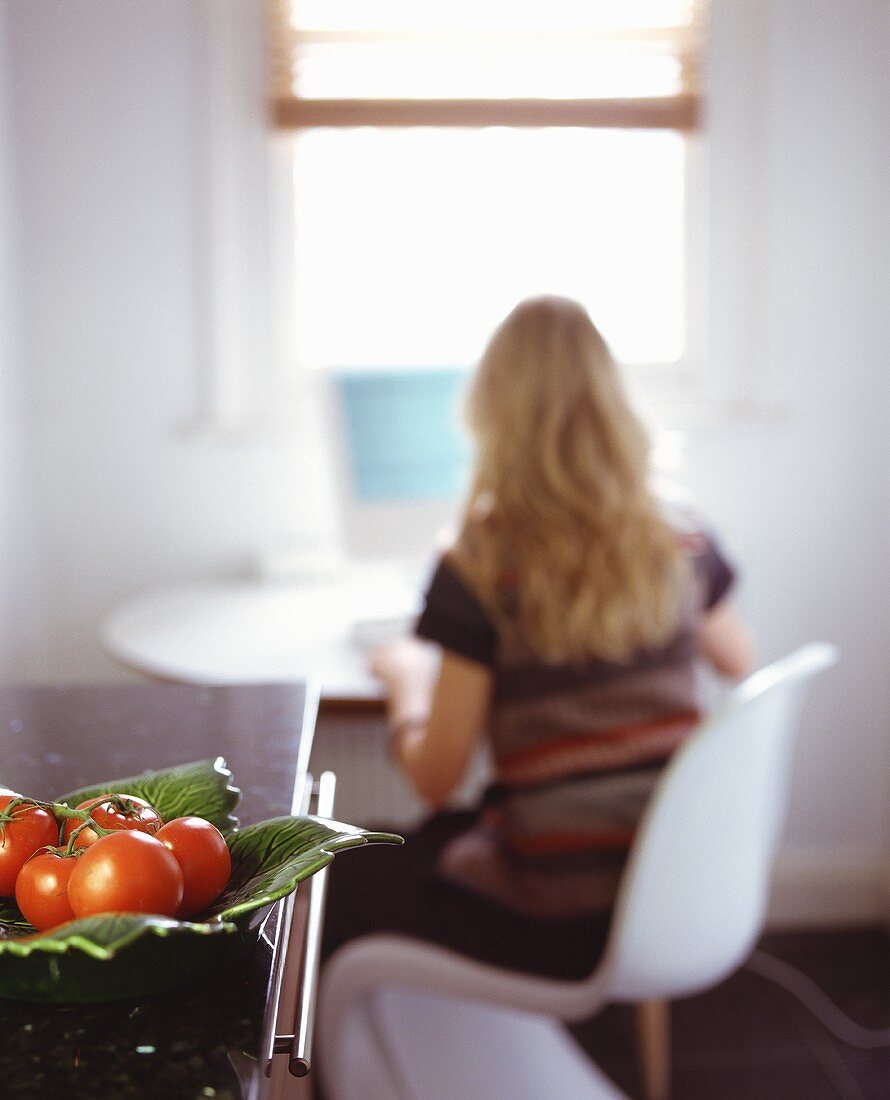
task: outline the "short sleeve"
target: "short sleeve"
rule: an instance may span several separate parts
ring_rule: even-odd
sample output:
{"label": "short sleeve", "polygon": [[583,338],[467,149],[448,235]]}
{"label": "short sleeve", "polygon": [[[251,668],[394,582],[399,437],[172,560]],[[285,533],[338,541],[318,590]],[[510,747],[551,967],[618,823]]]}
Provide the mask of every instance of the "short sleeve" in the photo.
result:
{"label": "short sleeve", "polygon": [[697,568],[704,582],[704,609],[711,609],[725,597],[736,581],[736,571],[727,559],[717,539],[712,534],[704,533],[699,538],[695,555]]}
{"label": "short sleeve", "polygon": [[417,623],[415,631],[418,636],[438,644],[444,648],[470,660],[489,666],[494,665],[497,643],[497,633],[482,605],[450,565],[443,560],[438,566],[429,585],[424,608]]}

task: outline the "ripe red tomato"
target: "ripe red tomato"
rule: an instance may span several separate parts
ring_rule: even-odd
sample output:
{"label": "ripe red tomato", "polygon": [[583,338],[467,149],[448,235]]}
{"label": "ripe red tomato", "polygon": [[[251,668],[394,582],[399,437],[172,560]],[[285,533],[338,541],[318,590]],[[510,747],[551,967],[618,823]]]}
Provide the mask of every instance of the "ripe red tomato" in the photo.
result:
{"label": "ripe red tomato", "polygon": [[27,920],[38,930],[46,931],[75,918],[67,896],[68,884],[81,850],[69,856],[64,849],[56,847],[37,852],[29,858],[20,871],[15,886],[15,897],[19,908]]}
{"label": "ripe red tomato", "polygon": [[56,845],[58,841],[58,825],[52,814],[41,808],[29,803],[21,804],[13,809],[11,817],[4,820],[2,814],[16,796],[5,794],[0,797],[0,896],[13,896],[17,877],[26,860],[41,847]]}
{"label": "ripe red tomato", "polygon": [[[91,818],[102,828],[116,830],[137,830],[153,836],[164,824],[162,819],[150,804],[143,799],[132,795],[108,794],[95,797],[82,803],[75,808],[79,810],[89,810]],[[90,828],[84,828],[75,841],[75,847],[87,847],[99,839],[99,834]],[[64,826],[63,839],[67,840],[81,822],[69,818]]]}
{"label": "ripe red tomato", "polygon": [[77,860],[69,881],[68,898],[75,917],[108,912],[149,913],[175,917],[182,900],[184,883],[182,870],[174,857],[161,842],[143,832],[122,829],[94,841]]}
{"label": "ripe red tomato", "polygon": [[203,818],[192,816],[177,818],[163,826],[155,836],[172,852],[183,872],[185,883],[183,898],[177,914],[180,918],[191,916],[206,908],[218,897],[228,882],[231,872],[231,858],[225,839],[219,830]]}

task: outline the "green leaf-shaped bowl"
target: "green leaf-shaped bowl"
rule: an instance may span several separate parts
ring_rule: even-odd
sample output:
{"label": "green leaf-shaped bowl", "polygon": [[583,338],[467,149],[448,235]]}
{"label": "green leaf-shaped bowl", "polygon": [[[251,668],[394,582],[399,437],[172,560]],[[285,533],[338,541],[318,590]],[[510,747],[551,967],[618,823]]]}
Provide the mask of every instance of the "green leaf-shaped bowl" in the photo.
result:
{"label": "green leaf-shaped bowl", "polygon": [[55,800],[73,806],[93,796],[113,791],[140,796],[153,804],[164,820],[193,814],[207,818],[225,833],[232,859],[232,875],[225,891],[207,911],[188,921],[138,914],[104,914],[77,920],[40,934],[25,921],[12,899],[0,898],[0,997],[49,1002],[90,1002],[148,995],[186,983],[230,964],[254,946],[263,920],[271,904],[291,892],[302,881],[330,863],[337,851],[374,842],[401,843],[395,834],[373,832],[313,816],[280,817],[239,828],[234,812],[240,794],[222,757],[107,782],[63,795]]}

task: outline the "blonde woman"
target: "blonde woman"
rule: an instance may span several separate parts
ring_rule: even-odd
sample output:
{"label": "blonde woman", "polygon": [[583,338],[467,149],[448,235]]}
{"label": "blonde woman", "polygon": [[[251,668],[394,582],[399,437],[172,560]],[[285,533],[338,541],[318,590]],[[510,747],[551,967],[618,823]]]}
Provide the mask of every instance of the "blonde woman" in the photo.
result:
{"label": "blonde woman", "polygon": [[458,537],[433,576],[416,632],[442,656],[435,672],[421,643],[407,640],[378,654],[373,667],[386,685],[396,758],[416,790],[435,808],[442,808],[464,775],[481,737],[489,741],[496,780],[476,813],[436,813],[404,847],[338,865],[333,874],[326,951],[363,932],[386,929],[428,938],[492,963],[566,978],[590,973],[603,942],[616,885],[639,817],[665,762],[700,718],[696,665],[703,660],[728,677],[741,678],[751,667],[750,635],[727,601],[734,575],[713,537],[657,500],[649,489],[649,439],[628,402],[607,345],[583,308],[573,301],[547,297],[522,302],[496,330],[479,365],[468,397],[468,418],[476,443],[475,469]]}

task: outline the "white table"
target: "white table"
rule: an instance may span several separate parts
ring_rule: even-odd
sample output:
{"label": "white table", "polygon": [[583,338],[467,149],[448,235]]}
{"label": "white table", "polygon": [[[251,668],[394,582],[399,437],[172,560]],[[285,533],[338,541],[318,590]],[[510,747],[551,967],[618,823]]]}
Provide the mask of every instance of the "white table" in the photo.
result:
{"label": "white table", "polygon": [[379,686],[365,668],[367,652],[373,645],[406,632],[419,610],[424,572],[382,563],[350,568],[337,577],[308,582],[265,582],[197,583],[167,588],[139,597],[114,610],[103,623],[101,637],[105,649],[123,665],[154,677],[188,683],[227,684],[313,680],[330,701],[369,701],[381,698]]}

